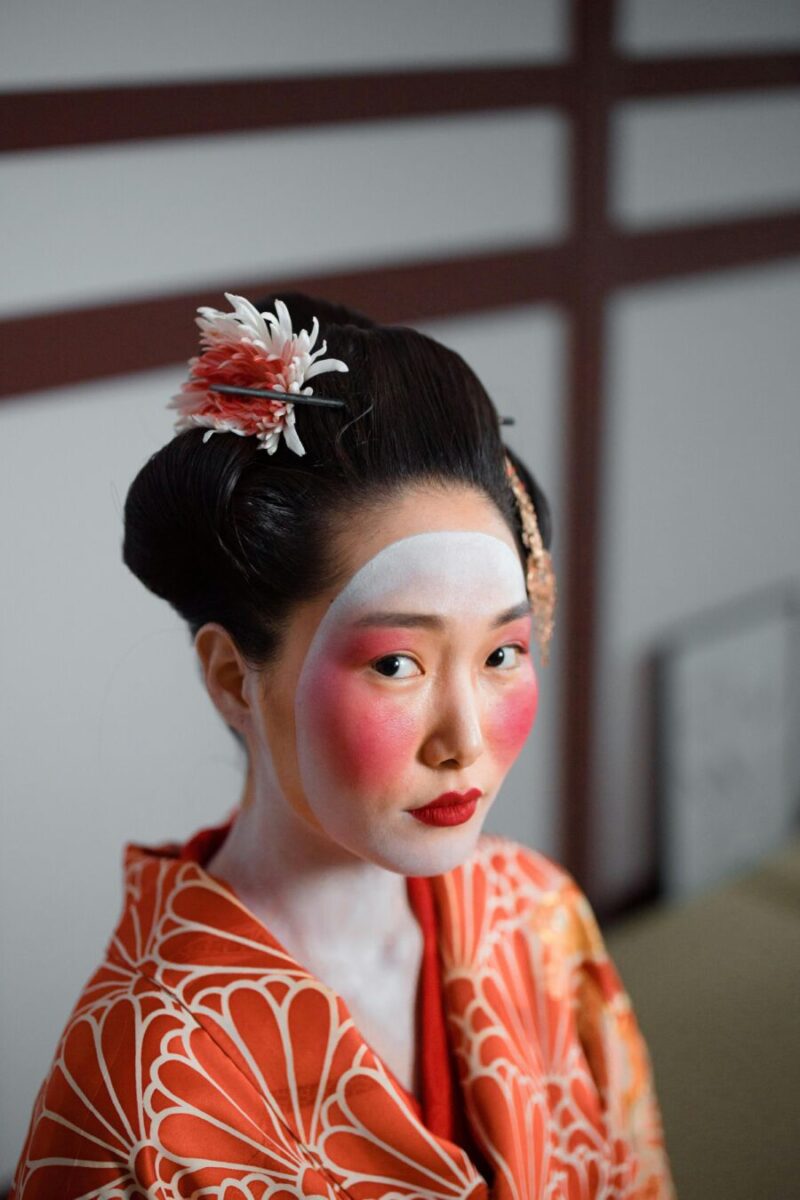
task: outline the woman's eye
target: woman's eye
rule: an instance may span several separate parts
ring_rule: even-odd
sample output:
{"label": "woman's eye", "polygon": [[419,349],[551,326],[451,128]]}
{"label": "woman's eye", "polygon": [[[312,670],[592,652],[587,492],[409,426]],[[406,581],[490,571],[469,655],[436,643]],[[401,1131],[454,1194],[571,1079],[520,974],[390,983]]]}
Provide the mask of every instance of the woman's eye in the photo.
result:
{"label": "woman's eye", "polygon": [[505,645],[492,652],[487,659],[489,665],[500,667],[503,669],[509,669],[519,665],[520,656],[526,652],[523,648],[517,645]]}
{"label": "woman's eye", "polygon": [[[380,674],[390,678],[408,678],[418,673],[415,661],[409,655],[393,654],[384,656],[376,661],[373,666]],[[402,670],[403,664],[406,664],[406,668],[411,667],[411,670]],[[397,670],[398,666],[402,669]]]}

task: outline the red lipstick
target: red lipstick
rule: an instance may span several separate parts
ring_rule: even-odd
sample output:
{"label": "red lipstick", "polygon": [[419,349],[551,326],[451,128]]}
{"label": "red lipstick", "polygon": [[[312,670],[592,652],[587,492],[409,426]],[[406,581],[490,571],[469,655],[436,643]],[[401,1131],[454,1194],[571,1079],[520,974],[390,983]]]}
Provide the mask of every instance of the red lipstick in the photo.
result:
{"label": "red lipstick", "polygon": [[427,805],[411,810],[411,815],[422,822],[433,825],[446,826],[462,824],[471,818],[482,792],[478,787],[463,793],[452,791],[443,794]]}

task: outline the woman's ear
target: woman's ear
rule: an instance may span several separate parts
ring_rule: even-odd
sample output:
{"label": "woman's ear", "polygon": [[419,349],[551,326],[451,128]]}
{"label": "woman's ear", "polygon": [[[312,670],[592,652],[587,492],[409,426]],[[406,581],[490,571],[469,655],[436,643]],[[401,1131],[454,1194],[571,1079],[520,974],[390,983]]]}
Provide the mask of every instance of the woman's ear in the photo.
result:
{"label": "woman's ear", "polygon": [[245,685],[248,668],[232,637],[222,625],[213,622],[203,625],[198,631],[193,641],[200,663],[206,688],[216,708],[226,723],[233,729],[243,733],[250,714],[250,706]]}

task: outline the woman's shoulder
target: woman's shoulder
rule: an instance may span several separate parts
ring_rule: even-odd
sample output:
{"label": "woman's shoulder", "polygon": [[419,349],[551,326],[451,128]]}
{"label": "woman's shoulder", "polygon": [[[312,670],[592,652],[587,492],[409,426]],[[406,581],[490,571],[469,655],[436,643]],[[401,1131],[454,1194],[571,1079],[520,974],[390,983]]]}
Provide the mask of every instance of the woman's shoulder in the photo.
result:
{"label": "woman's shoulder", "polygon": [[521,871],[531,884],[546,892],[560,888],[573,881],[569,872],[554,859],[542,852],[504,835],[483,833],[478,840],[473,859],[481,864],[483,868],[491,872]]}
{"label": "woman's shoulder", "polygon": [[[483,835],[470,858],[450,876],[442,894],[449,903],[444,929],[445,971],[477,1029],[496,1022],[496,1012],[524,1010],[523,1029],[536,1028],[540,1014],[545,1013],[548,1025],[539,1029],[544,1045],[564,1048],[570,1058],[567,1075],[574,1080],[587,1070],[600,1101],[609,1129],[618,1134],[617,1148],[627,1142],[637,1162],[636,1179],[624,1195],[670,1198],[674,1195],[648,1049],[640,1031],[629,995],[609,955],[589,900],[569,871],[543,853],[503,836]],[[482,1026],[474,1017],[486,995],[503,998]],[[547,1042],[554,1029],[561,1030],[559,1037]]]}
{"label": "woman's shoulder", "polygon": [[577,964],[580,960],[607,963],[608,957],[595,915],[585,894],[571,873],[553,858],[514,839],[499,834],[482,834],[471,857],[443,878],[440,894],[446,898],[450,916],[491,934],[492,941],[502,934],[513,936],[518,931],[546,945],[549,957],[557,954]]}
{"label": "woman's shoulder", "polygon": [[521,899],[540,904],[557,902],[571,905],[588,903],[577,882],[568,870],[553,858],[542,852],[504,835],[483,833],[480,837],[472,856],[458,869],[481,876],[492,892],[501,895],[514,893]]}

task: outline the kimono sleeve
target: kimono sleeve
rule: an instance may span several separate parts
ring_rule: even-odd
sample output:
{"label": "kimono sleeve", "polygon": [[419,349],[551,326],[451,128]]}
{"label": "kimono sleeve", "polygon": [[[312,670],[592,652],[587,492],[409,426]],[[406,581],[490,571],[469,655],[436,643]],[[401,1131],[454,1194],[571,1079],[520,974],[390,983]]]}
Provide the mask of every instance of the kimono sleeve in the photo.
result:
{"label": "kimono sleeve", "polygon": [[566,914],[567,957],[571,964],[571,994],[579,1038],[597,1087],[612,1138],[619,1138],[635,1163],[634,1180],[625,1200],[674,1200],[675,1192],[665,1146],[664,1133],[649,1053],[628,996],[616,968],[608,954],[590,903],[572,878],[567,875],[563,893],[563,910]]}
{"label": "kimono sleeve", "polygon": [[219,1040],[209,1034],[169,993],[141,977],[127,986],[102,993],[103,985],[93,980],[65,1029],[49,1073],[40,1089],[11,1193],[12,1200],[71,1200],[93,1196],[111,1200],[177,1200],[181,1197],[243,1197],[279,1194],[335,1198],[337,1188],[269,1105],[266,1097]]}

